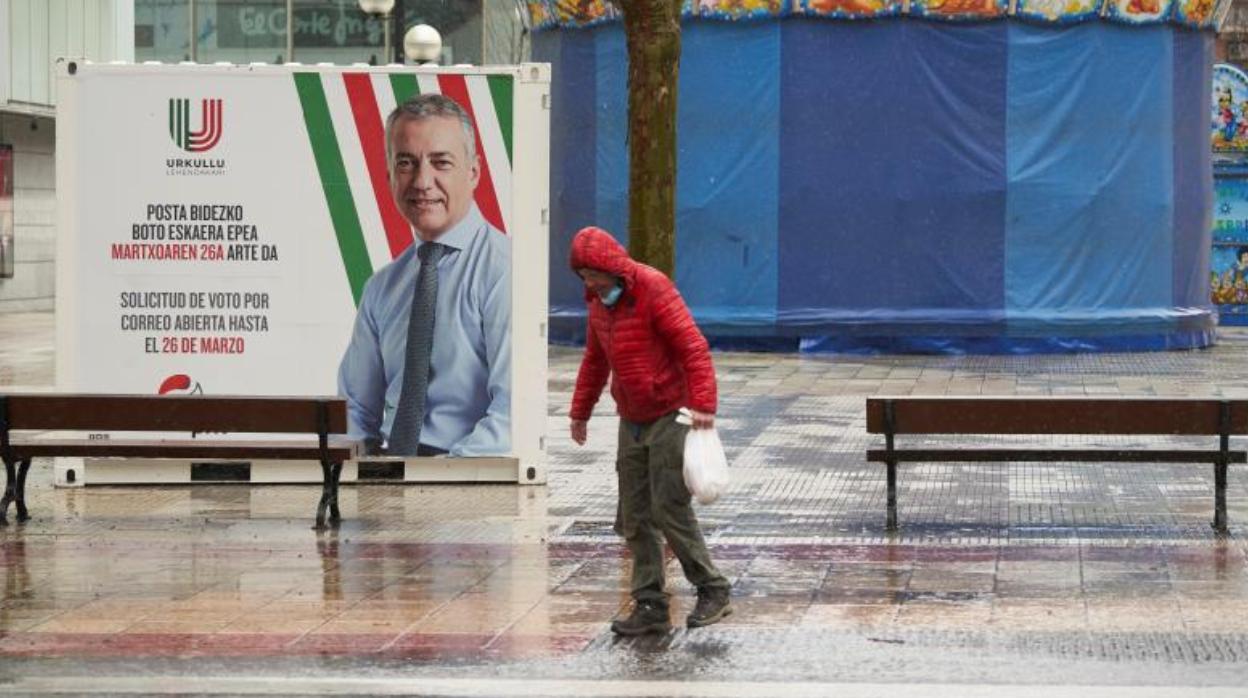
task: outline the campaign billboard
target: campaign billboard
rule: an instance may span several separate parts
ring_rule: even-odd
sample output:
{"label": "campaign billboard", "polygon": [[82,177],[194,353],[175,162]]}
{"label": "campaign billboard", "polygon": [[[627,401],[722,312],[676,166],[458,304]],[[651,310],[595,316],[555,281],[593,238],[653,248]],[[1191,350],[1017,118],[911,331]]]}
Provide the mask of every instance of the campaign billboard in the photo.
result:
{"label": "campaign billboard", "polygon": [[[57,388],[79,392],[304,395],[342,394],[347,397],[354,429],[386,442],[406,393],[422,395],[419,445],[472,469],[475,457],[504,458],[521,482],[544,479],[549,73],[546,65],[470,68],[267,65],[101,65],[65,60],[60,63],[57,164],[59,212]],[[426,355],[408,358],[407,339],[423,332]],[[402,383],[411,366],[428,365],[418,389]],[[425,275],[422,246],[441,250]],[[425,302],[416,286],[424,275],[435,280]],[[417,330],[422,302],[430,327]],[[399,104],[409,111],[387,124]]]}

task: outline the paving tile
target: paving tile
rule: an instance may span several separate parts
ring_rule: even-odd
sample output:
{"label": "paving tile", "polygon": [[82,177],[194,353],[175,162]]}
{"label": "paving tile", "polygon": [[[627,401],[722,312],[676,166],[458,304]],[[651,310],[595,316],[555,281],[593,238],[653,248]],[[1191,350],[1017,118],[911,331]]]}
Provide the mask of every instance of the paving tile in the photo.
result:
{"label": "paving tile", "polygon": [[802,626],[814,627],[825,629],[863,631],[889,627],[896,619],[900,607],[895,604],[859,604],[830,602],[828,603],[814,603],[807,607],[800,620]]}
{"label": "paving tile", "polygon": [[334,620],[347,621],[364,621],[373,620],[404,619],[408,621],[414,621],[424,617],[441,606],[445,603],[433,600],[413,601],[400,601],[371,598],[350,606],[334,616]]}
{"label": "paving tile", "polygon": [[63,616],[56,616],[28,629],[32,632],[48,634],[64,633],[69,634],[110,634],[119,632],[136,622],[132,619],[67,618]]}
{"label": "paving tile", "polygon": [[523,660],[544,657],[557,658],[575,654],[585,650],[596,637],[592,634],[579,634],[561,631],[552,633],[528,634],[518,629],[513,629],[493,639],[485,648],[489,655],[498,657],[503,660]]}
{"label": "paving tile", "polygon": [[58,612],[34,611],[27,612],[17,611],[5,613],[0,613],[0,635],[27,631],[48,621],[56,616]]}
{"label": "paving tile", "polygon": [[438,633],[409,631],[389,642],[384,649],[385,653],[416,659],[460,658],[475,655],[483,651],[486,646],[497,637],[498,633]]}
{"label": "paving tile", "polygon": [[216,620],[209,618],[202,620],[191,620],[165,619],[153,621],[138,621],[124,628],[121,632],[125,634],[135,634],[159,636],[211,634],[223,631],[231,624],[228,619]]}
{"label": "paving tile", "polygon": [[1125,631],[1176,632],[1184,629],[1184,620],[1177,600],[1172,597],[1160,597],[1162,598],[1139,600],[1102,599],[1088,598],[1087,609],[1089,626],[1105,631]]}
{"label": "paving tile", "polygon": [[900,627],[910,628],[973,629],[983,627],[992,618],[992,598],[983,597],[940,599],[933,597],[926,597],[919,600],[908,601],[899,607],[895,624]]}
{"label": "paving tile", "polygon": [[437,634],[441,633],[472,634],[495,634],[505,629],[531,611],[538,601],[513,601],[483,594],[465,595],[449,602],[430,615],[416,622],[412,628],[414,632]]}
{"label": "paving tile", "polygon": [[1085,603],[1077,598],[1064,597],[1039,600],[1035,599],[1003,597],[998,596],[993,599],[989,622],[992,626],[1010,630],[1023,627],[1035,632],[1060,632],[1081,631],[1090,627]]}
{"label": "paving tile", "polygon": [[281,615],[270,616],[260,615],[252,615],[233,620],[220,630],[221,633],[234,635],[243,634],[260,634],[264,635],[279,634],[293,634],[298,635],[314,630],[327,622],[328,618],[319,615],[312,617],[304,617]]}
{"label": "paving tile", "polygon": [[566,634],[575,635],[595,634],[608,628],[611,620],[622,614],[626,614],[631,607],[631,601],[621,598],[597,600],[586,600],[574,597],[547,597],[522,616],[507,629],[506,633],[522,636],[534,636]]}
{"label": "paving tile", "polygon": [[[727,626],[747,626],[790,627],[799,624],[812,604],[808,601],[792,601],[755,598],[738,598],[734,597],[731,602],[735,612],[721,623]],[[678,609],[673,608],[673,618],[679,620],[684,614]]]}
{"label": "paving tile", "polygon": [[369,632],[309,633],[284,648],[290,654],[316,654],[334,656],[353,656],[380,652],[392,644],[400,635],[399,631],[375,631]]}

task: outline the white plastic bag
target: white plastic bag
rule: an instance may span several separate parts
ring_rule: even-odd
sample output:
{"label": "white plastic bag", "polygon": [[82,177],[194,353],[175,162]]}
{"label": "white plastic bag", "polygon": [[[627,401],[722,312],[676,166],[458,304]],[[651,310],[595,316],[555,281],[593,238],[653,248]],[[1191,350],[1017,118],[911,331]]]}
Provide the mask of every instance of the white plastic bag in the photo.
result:
{"label": "white plastic bag", "polygon": [[[699,504],[705,505],[714,503],[728,486],[728,468],[724,451],[716,430],[714,427],[707,429],[690,429],[687,434],[684,446],[683,476],[687,487]],[[682,408],[676,422],[690,426],[692,422],[691,416],[687,409]]]}

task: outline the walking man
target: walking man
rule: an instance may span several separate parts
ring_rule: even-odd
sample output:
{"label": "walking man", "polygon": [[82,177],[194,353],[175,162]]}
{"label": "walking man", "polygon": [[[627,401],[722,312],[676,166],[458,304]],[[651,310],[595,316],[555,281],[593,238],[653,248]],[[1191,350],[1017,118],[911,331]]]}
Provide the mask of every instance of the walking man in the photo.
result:
{"label": "walking man", "polygon": [[615,531],[625,539],[633,557],[631,592],[635,602],[630,616],[612,622],[612,632],[623,635],[663,633],[671,629],[664,579],[663,538],[671,546],[687,579],[697,588],[697,604],[685,621],[690,628],[714,624],[731,613],[729,581],[713,565],[691,505],[691,496],[683,481],[683,446],[688,427],[676,421],[677,411],[684,406],[692,412],[692,428],[712,428],[717,404],[716,379],[708,345],[671,280],[658,270],[632,260],[623,247],[604,230],[592,227],[579,230],[572,243],[570,264],[585,285],[588,316],[586,347],[576,383],[570,414],[572,439],[582,446],[587,439],[587,422],[609,376],[620,420],[616,466],[619,486]]}

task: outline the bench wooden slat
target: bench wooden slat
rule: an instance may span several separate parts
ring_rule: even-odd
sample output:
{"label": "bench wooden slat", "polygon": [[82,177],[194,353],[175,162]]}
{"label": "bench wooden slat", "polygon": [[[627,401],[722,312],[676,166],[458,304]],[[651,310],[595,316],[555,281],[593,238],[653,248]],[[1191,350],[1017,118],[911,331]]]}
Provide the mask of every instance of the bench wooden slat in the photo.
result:
{"label": "bench wooden slat", "polygon": [[[47,439],[15,440],[11,448],[17,458],[62,456],[69,457],[115,457],[181,459],[197,458],[212,459],[273,459],[320,460],[322,453],[316,440],[255,441],[251,440],[125,440]],[[355,458],[357,454],[357,442],[340,437],[329,439],[329,458],[338,461]]]}
{"label": "bench wooden slat", "polygon": [[[1221,401],[1214,399],[1063,398],[1059,397],[1029,398],[1003,397],[936,398],[897,397],[894,403],[894,432],[898,434],[1052,434],[1187,435],[1215,435],[1219,433]],[[867,398],[867,429],[869,433],[885,433],[884,402],[890,398]],[[1230,434],[1248,434],[1248,401],[1231,401]]]}
{"label": "bench wooden slat", "polygon": [[345,402],[340,398],[213,396],[209,399],[195,396],[10,394],[6,396],[10,429],[97,431],[197,432],[204,431],[261,433],[316,433],[318,424],[318,404],[327,405],[328,433],[344,433],[348,430]]}
{"label": "bench wooden slat", "polygon": [[[1219,457],[1219,450],[1207,450],[1060,449],[894,449],[891,457],[900,462],[1061,462],[1069,461],[1090,462],[1187,463],[1212,463]],[[883,449],[872,449],[867,451],[867,461],[872,462],[887,462],[890,457],[889,452]],[[1248,454],[1243,451],[1230,451],[1227,458],[1230,463],[1248,463]]]}

